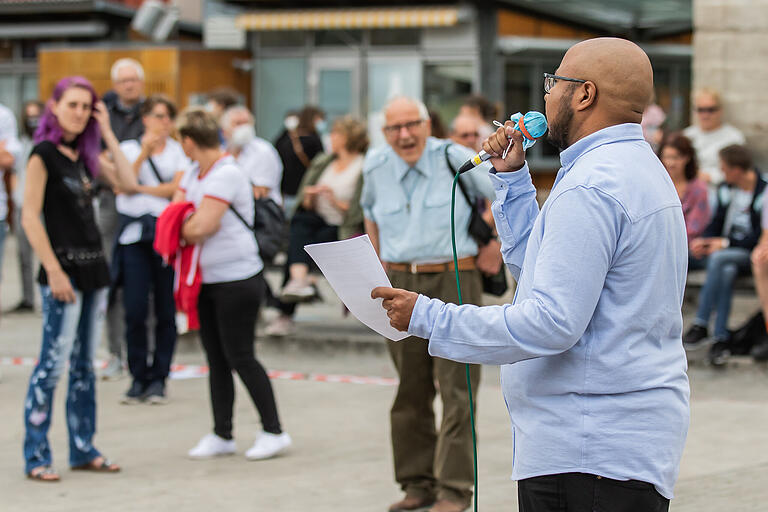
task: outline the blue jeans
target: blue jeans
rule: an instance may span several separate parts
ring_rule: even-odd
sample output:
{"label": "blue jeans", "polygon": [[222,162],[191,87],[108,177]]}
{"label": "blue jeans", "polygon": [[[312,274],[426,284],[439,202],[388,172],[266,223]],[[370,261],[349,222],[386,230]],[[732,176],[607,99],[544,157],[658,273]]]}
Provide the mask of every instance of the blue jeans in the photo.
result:
{"label": "blue jeans", "polygon": [[739,273],[750,272],[750,251],[744,248],[730,247],[718,251],[703,259],[690,261],[689,265],[690,269],[706,267],[706,279],[699,296],[699,305],[696,315],[695,324],[707,327],[713,308],[715,311],[715,322],[713,335],[715,339],[723,340],[729,337],[727,326],[731,305],[733,282]]}
{"label": "blue jeans", "polygon": [[41,286],[43,310],[43,337],[39,360],[32,373],[24,406],[25,436],[23,449],[26,473],[37,467],[52,464],[52,455],[47,435],[51,422],[54,390],[60,375],[69,359],[69,383],[66,406],[66,417],[68,429],[70,453],[69,462],[72,467],[87,464],[101,454],[91,445],[96,426],[95,380],[93,366],[93,357],[99,341],[106,309],[108,289],[85,292],[75,290],[76,299],[75,303],[65,303],[54,298],[48,286]]}
{"label": "blue jeans", "polygon": [[[140,242],[122,246],[122,273],[127,349],[129,368],[134,379],[146,385],[154,381],[165,381],[169,373],[177,336],[175,321],[175,304],[173,294],[174,273],[172,267],[163,264],[161,257],[154,251],[151,242]],[[150,364],[148,362],[148,329],[147,324],[150,300],[148,299],[152,291],[155,319],[155,345]]]}

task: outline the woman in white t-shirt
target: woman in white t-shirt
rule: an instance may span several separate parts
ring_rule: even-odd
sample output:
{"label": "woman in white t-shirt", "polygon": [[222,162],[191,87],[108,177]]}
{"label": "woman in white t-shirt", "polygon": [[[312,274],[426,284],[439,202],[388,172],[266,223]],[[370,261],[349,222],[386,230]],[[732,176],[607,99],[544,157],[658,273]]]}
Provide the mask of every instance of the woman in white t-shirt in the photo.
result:
{"label": "woman in white t-shirt", "polygon": [[[157,218],[169,203],[190,163],[179,143],[170,137],[177,109],[170,99],[162,95],[153,95],[146,99],[141,108],[141,113],[145,131],[140,140],[128,140],[121,143],[121,149],[132,166],[139,183],[139,193],[117,195],[116,202],[120,225],[113,267],[123,288],[128,364],[133,380],[121,403],[130,404],[145,400],[156,405],[166,401],[165,383],[169,373],[176,342],[175,307],[173,295],[173,269],[165,264],[153,248],[154,226]],[[147,320],[149,316],[150,293],[154,312],[154,349],[150,355],[148,348]]]}
{"label": "woman in white t-shirt", "polygon": [[202,283],[198,301],[201,340],[208,358],[210,391],[214,423],[214,432],[203,437],[189,453],[191,458],[204,458],[235,453],[235,442],[232,437],[232,418],[234,399],[233,369],[238,373],[260,415],[263,430],[245,456],[250,459],[264,459],[275,456],[291,445],[290,435],[282,431],[272,388],[267,373],[254,356],[255,325],[266,285],[262,274],[263,266],[253,232],[230,209],[236,210],[244,219],[254,219],[254,199],[247,177],[236,165],[234,159],[220,149],[219,128],[212,116],[203,110],[195,108],[182,113],[177,125],[183,150],[194,164],[182,179],[180,187],[173,200],[194,202],[196,210],[185,222],[181,235],[186,242],[201,245],[199,261]]}

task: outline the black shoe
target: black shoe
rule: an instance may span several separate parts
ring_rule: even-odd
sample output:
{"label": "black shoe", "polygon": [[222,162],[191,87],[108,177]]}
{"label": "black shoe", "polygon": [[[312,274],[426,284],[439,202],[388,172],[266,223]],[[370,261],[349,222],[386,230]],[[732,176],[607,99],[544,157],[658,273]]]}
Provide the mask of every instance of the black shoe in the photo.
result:
{"label": "black shoe", "polygon": [[134,379],[130,387],[126,392],[121,400],[121,403],[126,404],[135,404],[140,402],[144,400],[145,388],[144,384]]}
{"label": "black shoe", "polygon": [[11,313],[27,313],[34,312],[34,305],[30,303],[22,300],[19,304],[9,311]]}
{"label": "black shoe", "polygon": [[764,340],[756,345],[751,349],[751,354],[755,361],[760,362],[764,362],[768,361],[768,340]]}
{"label": "black shoe", "polygon": [[708,355],[708,359],[711,365],[717,367],[722,367],[726,365],[728,360],[732,356],[731,344],[727,341],[716,341],[711,347]]}
{"label": "black shoe", "polygon": [[152,382],[146,389],[143,396],[143,399],[151,404],[156,405],[161,405],[167,403],[167,397],[165,391],[165,385],[162,380],[158,380]]}
{"label": "black shoe", "polygon": [[686,349],[691,349],[698,348],[707,339],[708,335],[708,331],[706,327],[701,326],[697,325],[693,325],[683,336],[683,344]]}

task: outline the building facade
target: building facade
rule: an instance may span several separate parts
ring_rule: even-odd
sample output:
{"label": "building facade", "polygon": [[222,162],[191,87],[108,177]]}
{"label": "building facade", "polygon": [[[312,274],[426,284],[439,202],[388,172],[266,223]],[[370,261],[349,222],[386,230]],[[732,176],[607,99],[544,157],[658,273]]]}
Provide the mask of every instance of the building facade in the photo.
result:
{"label": "building facade", "polygon": [[[547,2],[548,9],[537,8],[536,2],[516,1],[450,3],[425,1],[416,6],[407,2],[344,2],[344,7],[328,7],[331,2],[303,1],[263,2],[259,0],[231,2],[208,0],[205,7],[204,40],[207,46],[218,48],[247,48],[252,52],[253,104],[259,134],[271,139],[280,131],[285,113],[313,103],[327,112],[330,119],[348,112],[367,119],[374,144],[381,141],[381,109],[389,97],[399,93],[421,98],[447,122],[454,117],[463,99],[470,93],[481,93],[497,104],[504,116],[518,111],[543,110],[542,73],[554,71],[567,48],[578,40],[604,35],[616,35],[636,40],[648,51],[655,68],[657,102],[667,111],[669,127],[680,128],[687,125],[689,114],[691,45],[690,8],[676,19],[669,10],[658,12],[662,3],[671,8],[687,1],[632,2],[651,6],[645,21],[625,9],[611,10],[610,5],[627,2],[590,2],[604,6],[587,17],[572,9],[573,2]],[[529,154],[535,168],[552,170],[559,166],[554,147],[539,143]]]}

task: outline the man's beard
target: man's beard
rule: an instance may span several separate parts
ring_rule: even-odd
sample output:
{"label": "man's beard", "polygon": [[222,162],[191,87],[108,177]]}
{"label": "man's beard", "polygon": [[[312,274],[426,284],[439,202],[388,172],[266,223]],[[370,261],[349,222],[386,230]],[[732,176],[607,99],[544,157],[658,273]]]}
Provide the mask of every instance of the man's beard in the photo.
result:
{"label": "man's beard", "polygon": [[547,136],[547,140],[561,152],[565,150],[569,145],[570,126],[574,113],[570,105],[570,101],[573,95],[573,87],[569,92],[561,98],[561,103],[554,120],[550,123]]}

